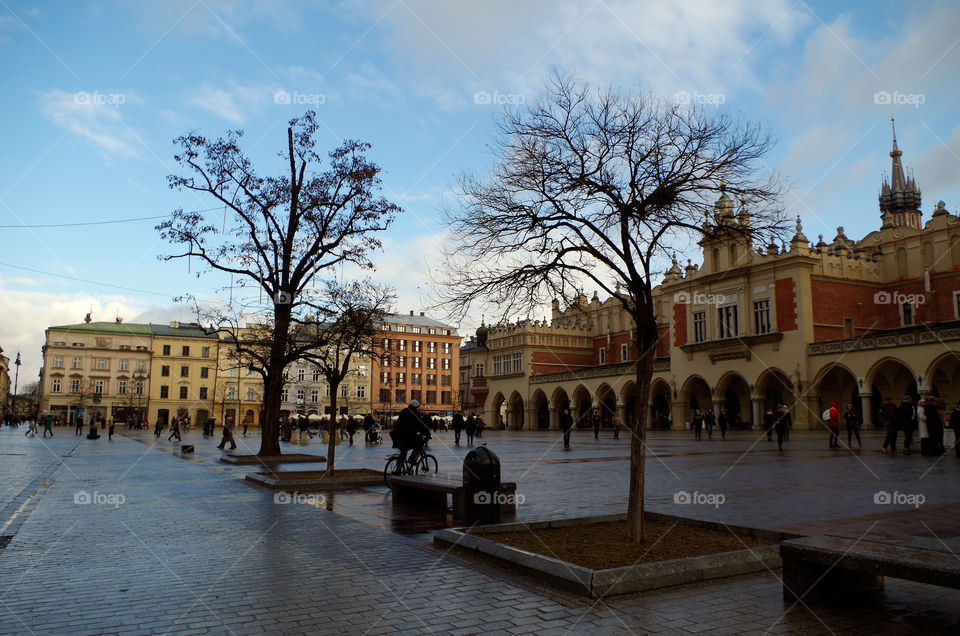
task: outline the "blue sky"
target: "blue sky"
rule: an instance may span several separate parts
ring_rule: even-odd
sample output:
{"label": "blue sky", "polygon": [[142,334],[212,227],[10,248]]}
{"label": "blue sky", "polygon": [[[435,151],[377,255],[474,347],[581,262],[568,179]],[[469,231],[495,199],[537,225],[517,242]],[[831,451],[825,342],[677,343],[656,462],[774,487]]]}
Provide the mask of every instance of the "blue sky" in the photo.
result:
{"label": "blue sky", "polygon": [[583,79],[712,103],[769,126],[780,142],[768,163],[791,186],[782,204],[788,213],[802,216],[806,236],[832,238],[839,224],[855,239],[880,226],[876,199],[882,171],[889,170],[890,116],[896,116],[899,145],[923,192],[925,219],[940,198],[954,214],[960,203],[960,84],[960,10],[955,2],[895,2],[685,1],[568,0],[476,3],[408,0],[357,2],[178,0],[155,3],[0,0],[0,227],[0,345],[10,357],[23,351],[22,380],[36,378],[45,325],[79,322],[92,307],[95,319],[155,320],[190,319],[190,310],[172,305],[171,298],[187,291],[212,298],[223,279],[191,276],[184,262],[162,263],[156,257],[167,249],[154,230],[157,220],[60,228],[26,228],[13,226],[119,220],[169,214],[174,208],[206,209],[214,204],[167,188],[165,176],[175,170],[172,139],[193,129],[213,138],[234,127],[246,130],[246,145],[263,173],[277,166],[288,119],[313,106],[322,124],[321,146],[334,147],[345,137],[371,142],[370,156],[384,169],[385,194],[405,208],[375,259],[379,278],[398,287],[400,311],[420,309],[444,233],[437,216],[459,173],[489,168],[497,102],[532,102],[551,67],[577,73]]}

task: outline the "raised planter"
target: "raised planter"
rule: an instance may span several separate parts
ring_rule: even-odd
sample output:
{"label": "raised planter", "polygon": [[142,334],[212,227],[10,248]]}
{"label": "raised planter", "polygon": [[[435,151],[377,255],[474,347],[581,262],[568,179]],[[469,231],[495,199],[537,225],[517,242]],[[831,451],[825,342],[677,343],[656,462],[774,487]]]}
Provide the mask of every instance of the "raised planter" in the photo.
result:
{"label": "raised planter", "polygon": [[256,455],[241,455],[229,453],[220,458],[221,462],[234,465],[273,465],[287,463],[314,463],[327,461],[325,456],[305,454],[289,454],[270,457],[260,457]]}
{"label": "raised planter", "polygon": [[337,469],[334,477],[329,477],[327,472],[323,471],[256,472],[245,475],[245,479],[276,491],[287,491],[291,490],[302,491],[337,489],[383,484],[382,472],[370,469]]}
{"label": "raised planter", "polygon": [[[550,528],[566,527],[625,520],[626,514],[617,514],[527,523],[501,524],[474,529],[460,528],[439,530],[434,536],[435,544],[495,560],[537,580],[546,580],[565,589],[595,598],[641,591],[781,568],[779,545],[775,544],[756,548],[622,567],[594,570],[554,558],[514,547],[477,535],[471,531],[491,534]],[[652,521],[680,524],[721,531],[733,531],[739,535],[779,541],[797,537],[786,534],[647,512],[645,518]]]}

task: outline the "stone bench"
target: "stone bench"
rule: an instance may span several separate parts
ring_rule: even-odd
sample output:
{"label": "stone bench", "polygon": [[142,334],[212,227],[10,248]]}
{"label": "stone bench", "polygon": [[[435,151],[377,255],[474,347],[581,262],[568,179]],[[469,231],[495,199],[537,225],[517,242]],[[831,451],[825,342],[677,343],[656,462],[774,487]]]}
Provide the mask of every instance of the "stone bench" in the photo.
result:
{"label": "stone bench", "polygon": [[[461,479],[446,475],[432,474],[428,475],[398,475],[390,477],[394,504],[423,506],[436,508],[445,513],[448,509],[447,494],[451,495],[454,523],[464,522],[466,509],[466,492]],[[516,482],[501,482],[499,492],[506,500],[500,504],[501,516],[515,514],[515,502]]]}
{"label": "stone bench", "polygon": [[960,562],[950,550],[960,550],[960,538],[954,537],[946,540],[946,548],[939,539],[906,536],[870,537],[824,535],[784,541],[780,545],[783,574],[783,597],[787,600],[822,601],[842,598],[860,593],[883,589],[884,576],[960,589]]}

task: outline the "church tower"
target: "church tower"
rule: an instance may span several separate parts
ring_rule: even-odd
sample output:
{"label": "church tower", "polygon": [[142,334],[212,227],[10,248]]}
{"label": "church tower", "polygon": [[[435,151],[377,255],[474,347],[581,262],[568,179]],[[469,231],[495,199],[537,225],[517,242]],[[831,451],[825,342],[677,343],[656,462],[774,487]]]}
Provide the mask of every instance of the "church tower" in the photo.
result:
{"label": "church tower", "polygon": [[921,229],[921,194],[912,175],[906,179],[900,158],[902,153],[898,148],[895,134],[894,119],[890,118],[893,131],[893,147],[890,153],[892,164],[890,180],[884,174],[879,200],[879,206],[884,227],[906,226]]}

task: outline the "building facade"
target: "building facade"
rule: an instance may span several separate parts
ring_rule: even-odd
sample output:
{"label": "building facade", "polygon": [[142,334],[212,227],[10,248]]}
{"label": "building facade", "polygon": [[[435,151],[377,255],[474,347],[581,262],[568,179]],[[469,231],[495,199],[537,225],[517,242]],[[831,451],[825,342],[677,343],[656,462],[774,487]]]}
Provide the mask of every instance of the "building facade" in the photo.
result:
{"label": "building facade", "polygon": [[[906,177],[894,137],[890,177],[881,183],[879,229],[857,241],[847,238],[841,226],[829,244],[821,237],[812,245],[804,235],[799,218],[789,246],[752,244],[749,211],[721,194],[704,240],[700,266],[689,261],[684,269],[675,261],[653,293],[661,338],[654,359],[654,374],[648,399],[650,425],[683,428],[697,409],[727,410],[731,420],[744,427],[758,427],[766,410],[782,403],[790,409],[795,428],[821,428],[820,413],[835,399],[862,412],[866,426],[875,425],[877,408],[884,398],[939,396],[952,408],[960,396],[960,217],[950,214],[941,200],[924,223],[920,191],[914,179]],[[471,355],[469,390],[488,423],[502,422],[509,428],[558,428],[560,410],[567,407],[581,424],[597,413],[607,422],[615,413],[626,421],[636,421],[632,393],[637,352],[629,318],[612,298],[602,302],[595,294],[589,303],[585,297],[563,311],[555,302],[551,319],[479,329]]]}
{"label": "building facade", "polygon": [[9,366],[10,362],[8,357],[4,355],[2,347],[0,347],[0,416],[11,410],[10,395],[13,389],[11,384],[9,372]]}
{"label": "building facade", "polygon": [[[331,387],[317,367],[309,362],[302,361],[287,367],[281,407],[283,415],[299,415],[330,417],[332,412]],[[355,354],[351,357],[350,371],[338,388],[337,405],[337,415],[365,415],[372,411],[370,380],[371,363],[369,357]]]}
{"label": "building facade", "polygon": [[40,411],[64,417],[67,422],[73,422],[77,415],[83,414],[85,420],[100,418],[124,421],[130,418],[142,419],[145,415],[149,388],[152,334],[148,325],[123,323],[119,319],[115,322],[88,322],[47,328],[43,350],[44,363],[41,378]]}
{"label": "building facade", "polygon": [[173,417],[188,417],[197,426],[214,415],[214,392],[216,387],[219,350],[219,343],[217,335],[195,323],[172,322],[168,325],[150,324],[153,352],[150,370],[150,383],[149,422],[168,424]]}
{"label": "building facade", "polygon": [[371,365],[371,386],[372,408],[378,415],[394,415],[416,398],[421,404],[421,411],[434,415],[446,415],[461,407],[459,387],[460,375],[460,337],[455,328],[425,316],[423,311],[417,316],[412,310],[409,315],[391,315],[385,320],[376,336],[376,348]]}

